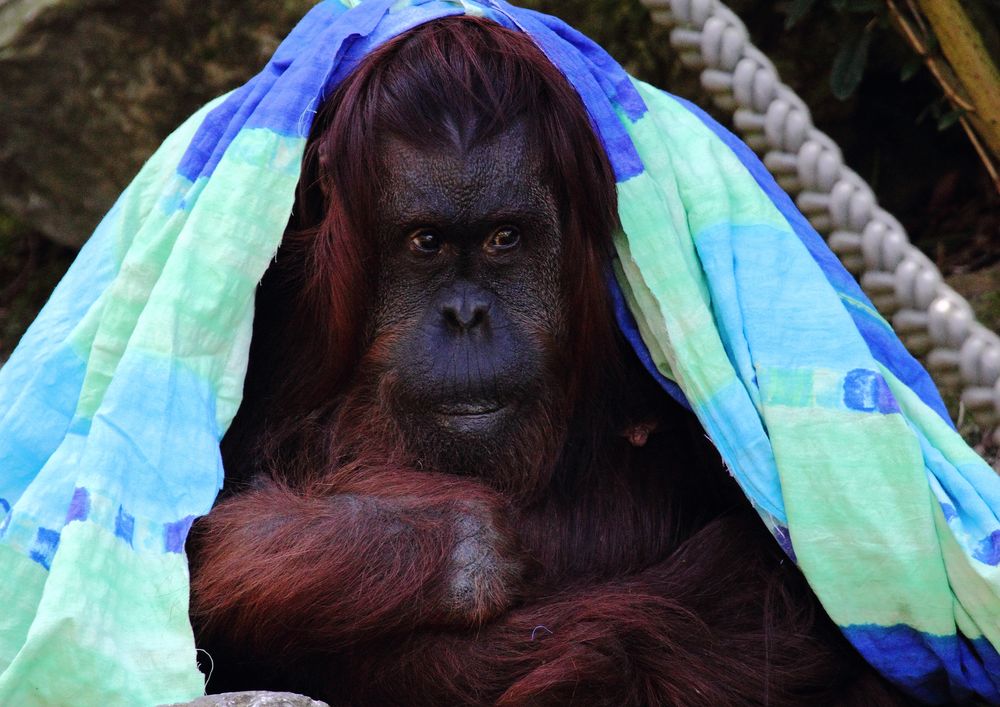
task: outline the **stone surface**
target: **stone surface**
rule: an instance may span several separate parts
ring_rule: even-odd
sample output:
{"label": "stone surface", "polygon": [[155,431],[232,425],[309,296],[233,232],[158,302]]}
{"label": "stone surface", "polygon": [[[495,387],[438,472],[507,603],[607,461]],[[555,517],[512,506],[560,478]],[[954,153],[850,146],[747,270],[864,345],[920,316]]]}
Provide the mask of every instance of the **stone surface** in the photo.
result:
{"label": "stone surface", "polygon": [[329,707],[326,702],[317,701],[307,697],[291,693],[281,692],[249,691],[204,696],[187,703],[180,703],[162,707]]}
{"label": "stone surface", "polygon": [[174,127],[206,101],[239,85],[262,67],[284,35],[313,3],[309,0],[218,0],[141,2],[137,0],[0,0],[0,208],[58,243],[80,245],[151,152]]}
{"label": "stone surface", "polygon": [[[145,160],[169,132],[208,100],[243,83],[264,65],[282,38],[317,0],[156,0],[0,0],[0,210],[59,244],[80,246]],[[520,4],[559,14],[609,48],[631,70],[650,80],[663,79],[664,60],[648,50],[652,46],[667,47],[665,30],[649,24],[648,15],[637,0],[520,0]]]}

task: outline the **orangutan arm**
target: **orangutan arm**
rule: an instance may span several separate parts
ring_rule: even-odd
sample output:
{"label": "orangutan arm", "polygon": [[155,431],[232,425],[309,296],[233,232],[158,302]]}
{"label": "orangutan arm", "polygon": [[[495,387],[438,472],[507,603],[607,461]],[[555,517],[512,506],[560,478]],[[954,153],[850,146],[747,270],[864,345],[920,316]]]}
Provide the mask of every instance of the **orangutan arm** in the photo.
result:
{"label": "orangutan arm", "polygon": [[188,546],[191,553],[192,618],[200,639],[208,643],[238,645],[242,654],[270,660],[286,660],[346,648],[360,641],[427,626],[477,626],[509,607],[522,570],[500,498],[482,485],[450,476],[397,470],[366,470],[364,474],[345,474],[305,489],[293,490],[269,481],[224,501],[196,523]]}
{"label": "orangutan arm", "polygon": [[[826,618],[794,568],[779,565],[777,554],[766,550],[751,525],[758,519],[728,518],[709,524],[664,561],[630,577],[563,591],[512,610],[481,630],[424,632],[395,647],[383,643],[356,655],[343,675],[350,675],[352,699],[359,704],[637,705],[850,704],[882,705],[905,704],[855,653]],[[326,692],[333,696],[346,687],[329,685]]]}

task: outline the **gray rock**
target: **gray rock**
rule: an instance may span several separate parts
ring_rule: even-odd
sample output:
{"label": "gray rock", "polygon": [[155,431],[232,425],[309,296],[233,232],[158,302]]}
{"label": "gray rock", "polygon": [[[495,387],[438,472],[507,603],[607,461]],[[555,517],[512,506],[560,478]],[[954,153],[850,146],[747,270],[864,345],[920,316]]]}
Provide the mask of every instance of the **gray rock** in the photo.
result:
{"label": "gray rock", "polygon": [[0,0],[0,210],[41,231],[55,242],[80,246],[144,161],[168,133],[208,100],[243,83],[261,68],[284,36],[315,0],[246,0],[236,3],[225,0],[157,0]]}
{"label": "gray rock", "polygon": [[248,691],[211,695],[200,697],[188,703],[180,703],[162,707],[329,707],[326,702],[317,701],[304,696],[291,693],[282,692]]}
{"label": "gray rock", "polygon": [[[317,0],[155,0],[0,0],[0,210],[59,243],[75,247],[82,244],[131,178],[165,136],[205,102],[240,85],[262,68],[280,41]],[[666,30],[649,24],[647,12],[637,0],[519,0],[518,4],[560,15],[610,49],[628,68],[646,79],[663,79],[665,60],[651,48],[669,46]]]}

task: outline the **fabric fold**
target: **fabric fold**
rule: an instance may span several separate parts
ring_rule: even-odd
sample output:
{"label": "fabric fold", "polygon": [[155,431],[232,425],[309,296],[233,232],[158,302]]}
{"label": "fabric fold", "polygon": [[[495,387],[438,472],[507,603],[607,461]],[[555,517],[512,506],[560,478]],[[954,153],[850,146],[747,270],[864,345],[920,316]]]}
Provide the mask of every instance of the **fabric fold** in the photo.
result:
{"label": "fabric fold", "polygon": [[610,283],[623,331],[655,379],[695,413],[766,526],[800,567],[831,617],[871,664],[913,696],[934,704],[973,697],[1000,704],[1000,480],[956,432],[932,383],[843,267],[747,147],[691,104],[631,78],[601,48],[559,20],[495,0],[325,0],[308,12],[257,77],[200,110],[165,141],[108,213],[0,375],[0,605],[0,704],[156,704],[190,700],[204,691],[190,626],[184,540],[194,518],[209,511],[223,480],[218,445],[240,403],[252,328],[254,291],[280,243],[292,207],[302,156],[314,115],[326,96],[374,48],[414,26],[449,15],[475,14],[528,34],[578,91],[616,174],[621,225]]}

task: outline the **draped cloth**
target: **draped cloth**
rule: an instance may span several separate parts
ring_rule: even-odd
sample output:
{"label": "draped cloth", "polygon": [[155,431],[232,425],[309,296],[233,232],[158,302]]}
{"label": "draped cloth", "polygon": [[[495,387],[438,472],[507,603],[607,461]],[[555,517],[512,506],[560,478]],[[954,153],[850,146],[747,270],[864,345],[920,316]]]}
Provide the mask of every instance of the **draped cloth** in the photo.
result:
{"label": "draped cloth", "polygon": [[189,620],[185,537],[193,519],[209,511],[224,478],[218,443],[240,404],[253,320],[255,289],[280,243],[291,209],[307,134],[322,99],[375,47],[407,29],[445,15],[481,15],[529,35],[581,96],[616,175],[621,224],[611,286],[621,328],[655,378],[692,409],[761,518],[802,570],[830,616],[870,664],[914,696],[937,703],[974,696],[1000,704],[1000,480],[957,434],[930,379],[750,150],[694,106],[628,76],[603,50],[559,20],[495,0],[325,0],[308,12],[257,77],[201,109],[166,140],[108,212],[0,375],[0,704],[155,704],[191,699],[204,691]]}

